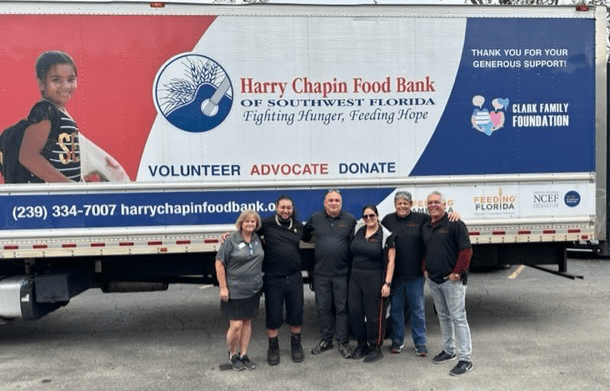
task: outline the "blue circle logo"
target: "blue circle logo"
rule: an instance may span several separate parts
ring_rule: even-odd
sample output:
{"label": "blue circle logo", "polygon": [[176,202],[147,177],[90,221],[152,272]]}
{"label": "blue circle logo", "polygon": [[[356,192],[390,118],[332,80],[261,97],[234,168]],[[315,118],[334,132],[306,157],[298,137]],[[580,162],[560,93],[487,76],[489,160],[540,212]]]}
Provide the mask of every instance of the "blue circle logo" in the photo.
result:
{"label": "blue circle logo", "polygon": [[581,199],[581,197],[579,193],[575,191],[570,191],[565,194],[564,199],[565,204],[569,207],[575,207],[580,203]]}
{"label": "blue circle logo", "polygon": [[213,129],[222,123],[228,115],[231,109],[233,101],[233,90],[231,82],[225,71],[217,62],[210,58],[199,54],[191,53],[176,55],[166,62],[161,68],[156,77],[154,85],[154,99],[157,110],[169,122],[176,127],[188,132],[203,132]]}

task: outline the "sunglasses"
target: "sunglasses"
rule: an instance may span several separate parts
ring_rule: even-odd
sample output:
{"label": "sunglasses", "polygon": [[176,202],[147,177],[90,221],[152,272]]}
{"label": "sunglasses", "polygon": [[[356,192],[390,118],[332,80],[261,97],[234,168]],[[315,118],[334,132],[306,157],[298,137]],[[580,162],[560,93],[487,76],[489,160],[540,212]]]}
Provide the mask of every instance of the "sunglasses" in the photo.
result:
{"label": "sunglasses", "polygon": [[362,218],[365,219],[371,219],[375,217],[378,217],[374,214],[366,214],[368,215],[363,215]]}

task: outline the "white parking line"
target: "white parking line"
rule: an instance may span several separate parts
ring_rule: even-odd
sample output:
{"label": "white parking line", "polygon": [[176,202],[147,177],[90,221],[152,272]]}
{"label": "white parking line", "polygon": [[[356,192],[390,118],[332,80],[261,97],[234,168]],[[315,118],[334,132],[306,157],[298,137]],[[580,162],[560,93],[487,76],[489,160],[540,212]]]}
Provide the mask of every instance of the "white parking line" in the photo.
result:
{"label": "white parking line", "polygon": [[514,279],[525,269],[525,265],[519,265],[513,273],[508,276],[508,279]]}

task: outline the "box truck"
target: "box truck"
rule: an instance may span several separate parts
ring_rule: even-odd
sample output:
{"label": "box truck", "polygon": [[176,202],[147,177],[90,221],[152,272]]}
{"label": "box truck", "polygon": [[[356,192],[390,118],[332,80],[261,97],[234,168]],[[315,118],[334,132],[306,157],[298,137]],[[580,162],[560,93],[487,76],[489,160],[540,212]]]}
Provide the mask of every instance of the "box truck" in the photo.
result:
{"label": "box truck", "polygon": [[[241,210],[254,209],[264,216],[274,213],[274,200],[283,193],[292,196],[301,220],[322,207],[322,198],[329,187],[341,189],[344,208],[358,217],[363,204],[377,204],[381,215],[392,212],[394,192],[405,189],[413,194],[415,211],[425,211],[426,196],[435,189],[446,194],[448,211],[457,211],[468,226],[476,264],[555,265],[559,273],[566,270],[566,247],[575,242],[595,242],[604,249],[607,240],[606,7],[488,7],[388,4],[237,4],[233,2],[51,1],[3,1],[0,5],[0,66],[2,73],[0,128],[7,132],[41,99],[41,86],[34,69],[40,54],[53,50],[69,54],[75,63],[75,88],[65,107],[79,129],[68,131],[56,155],[79,163],[81,175],[71,182],[14,180],[11,169],[21,163],[23,136],[6,137],[1,147],[4,183],[0,184],[0,317],[34,319],[68,303],[70,298],[94,286],[107,291],[164,289],[171,283],[214,282],[214,260],[221,233],[231,229]],[[311,248],[304,246],[304,265],[311,265]]]}

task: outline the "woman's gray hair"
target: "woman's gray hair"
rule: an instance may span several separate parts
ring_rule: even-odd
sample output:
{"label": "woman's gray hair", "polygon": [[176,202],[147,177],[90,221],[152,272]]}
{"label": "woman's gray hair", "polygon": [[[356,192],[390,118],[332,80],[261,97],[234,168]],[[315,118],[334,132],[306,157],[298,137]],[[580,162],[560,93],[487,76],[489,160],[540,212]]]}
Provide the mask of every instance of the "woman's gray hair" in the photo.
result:
{"label": "woman's gray hair", "polygon": [[255,211],[251,209],[249,209],[242,211],[242,212],[236,221],[235,225],[237,229],[241,230],[243,222],[247,217],[251,215],[255,216],[256,222],[256,224],[255,231],[261,228],[262,224],[261,218],[259,214]]}

